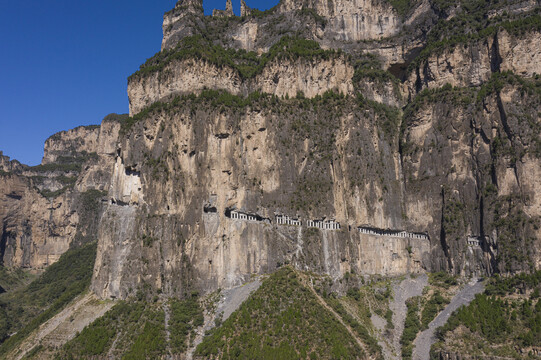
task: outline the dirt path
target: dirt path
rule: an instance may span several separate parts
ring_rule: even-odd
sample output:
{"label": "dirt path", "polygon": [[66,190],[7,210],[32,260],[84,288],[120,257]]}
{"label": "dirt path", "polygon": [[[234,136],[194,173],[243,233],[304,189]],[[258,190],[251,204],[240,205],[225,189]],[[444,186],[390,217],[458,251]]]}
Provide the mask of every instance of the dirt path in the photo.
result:
{"label": "dirt path", "polygon": [[475,297],[475,295],[481,293],[484,289],[484,283],[478,281],[475,279],[468,284],[455,295],[447,307],[429,324],[429,328],[418,335],[414,342],[413,359],[416,360],[424,360],[429,359],[430,349],[436,340],[435,335],[436,328],[443,326],[448,320],[451,314],[461,306],[464,305],[468,305]]}
{"label": "dirt path", "polygon": [[[22,358],[37,345],[41,343],[44,347],[59,348],[74,337],[76,333],[82,331],[85,327],[96,319],[104,315],[114,304],[112,301],[102,301],[90,292],[77,298],[63,310],[58,314],[43,324],[18,346],[16,350],[8,356],[8,358],[18,360]],[[39,358],[46,358],[46,353],[45,355]]]}
{"label": "dirt path", "polygon": [[423,290],[428,284],[428,277],[425,273],[414,278],[408,278],[399,283],[395,284],[393,288],[394,295],[393,300],[390,304],[390,308],[393,313],[392,319],[394,326],[392,342],[393,353],[389,359],[401,359],[401,350],[400,339],[404,329],[404,325],[407,311],[406,301],[412,297],[421,295]]}

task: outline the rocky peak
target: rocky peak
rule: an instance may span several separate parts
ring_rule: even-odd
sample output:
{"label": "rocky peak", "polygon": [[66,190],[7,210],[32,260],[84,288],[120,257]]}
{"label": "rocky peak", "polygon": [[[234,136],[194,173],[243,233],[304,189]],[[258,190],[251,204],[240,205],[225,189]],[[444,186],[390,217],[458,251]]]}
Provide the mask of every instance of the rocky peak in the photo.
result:
{"label": "rocky peak", "polygon": [[17,171],[22,169],[23,165],[18,162],[17,160],[10,160],[10,157],[3,155],[3,151],[0,151],[0,171],[7,172]]}
{"label": "rocky peak", "polygon": [[198,14],[202,12],[203,12],[203,1],[201,0],[182,0],[178,1],[174,9],[175,10],[180,10],[186,13],[191,13]]}
{"label": "rocky peak", "polygon": [[247,6],[246,2],[243,0],[241,0],[241,17],[247,16],[251,15],[252,11],[252,9],[251,8]]}
{"label": "rocky peak", "polygon": [[226,9],[224,10],[213,9],[213,16],[216,17],[230,17],[235,15],[233,11],[232,1],[231,0],[227,0],[226,5]]}
{"label": "rocky peak", "polygon": [[[188,5],[177,5],[173,11],[166,14],[164,21],[164,36],[161,50],[174,48],[184,37],[201,33],[201,29],[212,32],[217,29],[220,43],[230,48],[259,51],[264,51],[280,39],[276,34],[288,34],[292,36],[301,33],[303,37],[316,40],[326,47],[335,47],[347,48],[344,43],[349,44],[364,40],[375,40],[392,37],[400,33],[404,25],[413,21],[412,16],[405,18],[386,0],[363,0],[341,1],[311,0],[296,1],[282,0],[277,6],[256,16],[243,0],[241,3],[241,18],[224,26],[219,20],[205,19],[202,9],[197,12],[187,12]],[[232,0],[228,0],[225,10],[213,10],[213,18],[235,17],[232,5]],[[431,10],[428,6],[424,11],[416,12],[417,16]],[[265,27],[264,34],[259,30]],[[287,14],[286,19],[281,16]]]}
{"label": "rocky peak", "polygon": [[174,9],[164,14],[163,31],[164,36],[162,43],[162,50],[168,47],[168,44],[175,44],[182,38],[196,34],[196,30],[202,25],[201,21],[204,16],[203,4],[202,0],[179,0]]}

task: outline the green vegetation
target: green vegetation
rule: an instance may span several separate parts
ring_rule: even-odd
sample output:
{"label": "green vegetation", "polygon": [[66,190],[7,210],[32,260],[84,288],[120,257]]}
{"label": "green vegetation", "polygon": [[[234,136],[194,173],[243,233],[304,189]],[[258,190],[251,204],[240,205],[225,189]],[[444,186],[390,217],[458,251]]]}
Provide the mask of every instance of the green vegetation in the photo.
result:
{"label": "green vegetation", "polygon": [[268,94],[258,92],[254,92],[245,97],[233,95],[225,91],[211,90],[203,90],[199,96],[194,94],[179,96],[175,97],[171,102],[156,102],[151,105],[132,117],[130,117],[122,123],[121,132],[126,135],[132,127],[138,122],[148,117],[153,114],[164,112],[170,112],[188,103],[195,107],[196,106],[204,103],[215,108],[223,108],[240,109],[260,103],[267,104],[272,103],[276,103],[280,100],[275,96]]}
{"label": "green vegetation", "polygon": [[449,302],[449,300],[443,297],[440,292],[436,290],[428,300],[424,304],[424,306],[421,312],[421,330],[428,329],[428,326],[435,318],[445,307]]}
{"label": "green vegetation", "polygon": [[39,173],[52,172],[62,172],[66,173],[71,172],[81,172],[81,163],[52,163],[34,166],[29,169]]}
{"label": "green vegetation", "polygon": [[421,297],[417,297],[409,298],[406,303],[407,307],[407,311],[404,328],[400,341],[402,348],[402,359],[412,359],[413,342],[421,328],[421,323],[419,319],[419,314]]}
{"label": "green vegetation", "polygon": [[91,189],[81,194],[81,209],[84,211],[83,216],[87,216],[91,214],[99,211],[100,207],[100,202],[103,197],[107,195],[107,192],[94,189]]}
{"label": "green vegetation", "polygon": [[487,83],[483,84],[477,94],[477,102],[480,102],[490,95],[499,93],[504,87],[509,85],[517,87],[520,89],[521,93],[541,97],[541,82],[536,79],[526,79],[519,76],[510,71],[506,71],[504,72],[499,72],[493,73],[490,79]]}
{"label": "green vegetation", "polygon": [[20,285],[25,283],[28,279],[32,277],[31,275],[27,273],[20,269],[15,269],[11,270],[4,267],[4,266],[0,265],[0,288],[4,291],[0,290],[0,294],[5,291],[8,292],[13,289]]}
{"label": "green vegetation", "polygon": [[171,349],[173,353],[178,354],[184,353],[189,345],[195,337],[195,330],[201,326],[202,326],[204,321],[203,312],[198,300],[197,294],[193,293],[190,298],[180,301],[174,299],[170,301],[171,317],[169,327],[171,335]]}
{"label": "green vegetation", "polygon": [[103,119],[103,122],[116,122],[121,123],[125,121],[129,116],[129,114],[122,114],[112,113],[108,115]]}
{"label": "green vegetation", "polygon": [[311,8],[304,7],[296,12],[296,13],[302,17],[309,17],[313,18],[316,23],[317,24],[323,27],[327,26],[327,20],[326,18],[319,15],[315,9]]}
{"label": "green vegetation", "polygon": [[338,299],[333,296],[325,297],[325,300],[338,314],[345,322],[357,335],[363,342],[367,347],[369,353],[377,359],[383,360],[382,349],[375,338],[371,336],[366,327],[361,324],[355,317],[350,314]]}
{"label": "green vegetation", "polygon": [[65,306],[88,288],[91,279],[96,253],[96,243],[92,243],[83,247],[69,250],[61,256],[58,262],[48,267],[44,273],[29,285],[6,294],[0,297],[0,320],[0,324],[7,323],[10,332],[18,332],[0,345],[0,357],[4,356],[34,330],[57,313]]}
{"label": "green vegetation", "polygon": [[441,287],[439,288],[449,289],[450,287],[458,285],[458,283],[456,277],[445,272],[441,271],[442,272],[430,273],[429,276],[429,282],[432,286]]}
{"label": "green vegetation", "polygon": [[464,345],[463,351],[470,351],[469,355],[490,356],[506,355],[515,358],[524,358],[520,350],[541,343],[541,301],[539,301],[539,295],[541,288],[541,271],[529,274],[522,274],[508,278],[493,277],[489,282],[484,293],[479,295],[467,306],[463,306],[452,315],[447,324],[438,330],[437,335],[440,341],[433,349],[433,354],[444,346],[445,339],[460,326],[466,327],[472,335],[465,333],[464,338],[460,338]]}
{"label": "green vegetation", "polygon": [[352,80],[353,84],[357,86],[359,82],[363,79],[368,79],[377,82],[385,84],[390,83],[394,86],[395,95],[399,96],[400,94],[398,87],[400,81],[394,76],[389,72],[384,70],[380,61],[376,57],[375,55],[369,54],[364,54],[362,59],[356,61],[354,65],[355,71]]}
{"label": "green vegetation", "polygon": [[251,9],[251,16],[258,18],[263,18],[271,15],[275,13],[278,7],[278,5],[275,5],[275,6],[271,8],[264,11],[262,11],[256,8]]}
{"label": "green vegetation", "polygon": [[444,206],[443,226],[446,238],[446,241],[458,241],[463,235],[465,227],[466,221],[466,205],[458,200],[452,199],[446,199]]}
{"label": "green vegetation", "polygon": [[234,313],[224,322],[222,326],[211,331],[196,349],[196,355],[206,358],[219,358],[296,359],[315,358],[328,359],[333,358],[352,359],[361,356],[362,350],[338,321],[318,301],[311,291],[302,285],[296,273],[290,267],[284,267],[265,280],[261,287]]}
{"label": "green vegetation", "polygon": [[144,234],[143,233],[142,239],[144,248],[145,247],[152,247],[153,244],[157,239],[151,236]]}
{"label": "green vegetation", "polygon": [[406,15],[411,9],[413,4],[415,4],[415,0],[389,0],[389,1],[398,14],[402,16]]}
{"label": "green vegetation", "polygon": [[183,39],[174,49],[162,51],[146,61],[137,72],[130,76],[129,80],[163,70],[168,64],[175,60],[185,60],[190,59],[206,61],[219,67],[227,66],[237,71],[241,77],[246,79],[251,78],[260,73],[269,62],[275,59],[282,59],[286,58],[294,60],[300,58],[304,58],[309,60],[334,58],[340,54],[333,50],[323,50],[317,42],[296,37],[284,36],[264,54],[259,56],[254,52],[248,52],[244,50],[226,49],[218,45],[213,44],[200,35],[195,35]]}
{"label": "green vegetation", "polygon": [[143,360],[156,357],[165,353],[166,344],[164,326],[164,316],[163,312],[154,312],[145,323],[143,330],[135,340],[131,347],[122,357],[122,359],[129,360]]}
{"label": "green vegetation", "polygon": [[147,302],[143,300],[121,301],[102,317],[95,321],[64,346],[60,354],[60,359],[73,359],[99,357],[112,354],[116,357],[124,359],[142,359],[157,358],[166,354],[168,347],[172,354],[179,355],[184,353],[195,337],[195,330],[203,324],[203,313],[197,293],[194,293],[184,300],[170,299],[167,304],[170,308],[170,319],[169,323],[170,341],[168,345],[165,334],[165,314],[163,308],[164,304],[157,302]]}
{"label": "green vegetation", "polygon": [[44,350],[44,346],[40,344],[36,346],[26,354],[23,358],[23,360],[38,359],[36,356],[42,351]]}
{"label": "green vegetation", "polygon": [[0,342],[2,342],[6,340],[9,336],[10,332],[9,333],[10,327],[10,323],[5,310],[1,303],[0,304]]}
{"label": "green vegetation", "polygon": [[404,330],[400,342],[402,346],[402,359],[412,359],[413,343],[419,332],[428,329],[428,326],[445,307],[449,302],[448,296],[451,295],[447,292],[450,288],[458,285],[456,277],[443,272],[429,274],[429,285],[423,290],[423,296],[418,296],[411,298],[406,301],[407,311]]}
{"label": "green vegetation", "polygon": [[402,119],[402,113],[398,108],[390,106],[374,101],[365,99],[359,92],[356,98],[361,109],[369,110],[369,109],[374,111],[377,117],[377,122],[378,126],[386,137],[392,142],[398,138],[400,128]]}
{"label": "green vegetation", "polygon": [[492,296],[492,295],[503,296],[514,293],[518,291],[526,291],[530,289],[535,289],[540,288],[541,282],[541,271],[537,271],[532,273],[524,273],[516,275],[512,277],[501,277],[497,275],[490,279],[486,286],[485,294]]}
{"label": "green vegetation", "polygon": [[[355,318],[363,327],[367,329],[371,337],[375,334],[371,318],[373,312],[387,321],[386,329],[393,329],[394,325],[392,319],[393,314],[389,307],[389,303],[392,298],[392,291],[390,282],[388,280],[372,279],[366,282],[364,278],[348,272],[340,282],[348,287],[345,297],[340,297],[336,298],[344,308],[348,309]],[[374,343],[372,339],[365,340],[367,344]],[[335,298],[335,294],[331,294],[331,298]],[[359,282],[364,285],[358,286]],[[354,309],[357,311],[350,311]]]}
{"label": "green vegetation", "polygon": [[530,268],[534,269],[529,252],[531,245],[535,241],[534,228],[539,227],[539,219],[528,216],[522,209],[520,205],[521,200],[515,196],[504,196],[498,198],[494,205],[494,221],[491,225],[498,230],[499,251],[497,259],[503,271],[511,273],[518,270],[528,263]]}
{"label": "green vegetation", "polygon": [[[156,358],[165,354],[166,346],[164,323],[164,312],[157,304],[137,301],[127,302],[122,300],[103,316],[88,326],[72,340],[65,344],[59,355],[59,359],[69,359],[92,358],[98,356],[103,356],[111,352],[116,357],[123,359],[142,359]],[[110,349],[115,341],[115,349]]]}

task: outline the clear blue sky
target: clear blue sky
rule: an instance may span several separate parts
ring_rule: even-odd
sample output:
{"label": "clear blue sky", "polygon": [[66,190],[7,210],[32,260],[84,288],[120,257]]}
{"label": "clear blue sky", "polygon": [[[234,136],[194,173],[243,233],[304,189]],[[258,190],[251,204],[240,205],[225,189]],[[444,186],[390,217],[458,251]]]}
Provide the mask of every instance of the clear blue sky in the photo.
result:
{"label": "clear blue sky", "polygon": [[[97,0],[91,1],[69,0],[26,1],[14,0],[0,0],[0,125],[0,149],[8,156],[30,165],[40,164],[45,139],[54,133],[81,125],[98,124],[104,116],[110,113],[128,113],[127,77],[138,69],[139,65],[160,50],[162,34],[161,26],[164,13],[174,7],[176,0]],[[248,5],[264,10],[277,4],[279,0],[246,0]],[[225,0],[204,0],[205,13],[210,13],[213,8],[225,9]],[[239,12],[240,0],[233,0],[235,11]]]}

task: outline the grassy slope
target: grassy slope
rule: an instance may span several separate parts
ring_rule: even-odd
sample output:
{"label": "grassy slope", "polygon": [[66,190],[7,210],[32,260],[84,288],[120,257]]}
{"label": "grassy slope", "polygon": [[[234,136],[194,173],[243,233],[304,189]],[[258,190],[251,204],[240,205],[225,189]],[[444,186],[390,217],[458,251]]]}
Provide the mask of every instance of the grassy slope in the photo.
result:
{"label": "grassy slope", "polygon": [[364,357],[363,352],[354,339],[333,315],[320,304],[314,294],[300,282],[297,274],[290,267],[285,267],[275,273],[221,326],[213,330],[196,349],[196,355],[206,358],[250,358],[267,359],[286,358],[290,359],[309,358],[320,358],[324,359],[337,358],[351,359]]}
{"label": "grassy slope", "polygon": [[41,324],[52,317],[77,296],[86,290],[90,284],[96,253],[96,243],[92,243],[83,247],[70,250],[61,256],[58,262],[50,266],[43,274],[30,284],[24,287],[5,294],[0,297],[0,329],[3,325],[5,334],[17,332],[14,336],[10,337],[0,345],[0,358],[12,349]]}
{"label": "grassy slope", "polygon": [[[288,358],[334,358],[355,359],[364,357],[363,351],[344,327],[319,301],[311,290],[303,285],[297,273],[289,267],[284,267],[269,277],[259,289],[227,320],[209,333],[196,350],[196,356],[203,358],[250,358],[265,359]],[[169,323],[170,340],[168,344],[165,336],[163,302],[148,303],[136,300],[119,303],[103,317],[97,320],[64,346],[59,356],[62,359],[86,359],[109,354],[124,359],[134,359],[159,356],[169,353],[180,356],[193,344],[196,329],[203,324],[203,313],[197,294],[183,300],[171,299],[165,305],[169,306],[171,317]],[[339,299],[327,297],[325,301],[338,310],[342,318],[364,342],[371,353],[379,355],[381,351],[357,316],[349,316],[341,305],[345,300],[353,309],[360,309],[358,302],[364,299],[347,296]]]}
{"label": "grassy slope", "polygon": [[114,356],[125,359],[143,359],[164,354],[166,346],[164,326],[164,312],[154,303],[146,303],[141,302],[120,302],[102,317],[95,321],[64,346],[58,357],[62,359],[83,359],[107,355],[115,341],[114,349],[110,352]]}
{"label": "grassy slope", "polygon": [[195,335],[193,330],[203,324],[203,313],[196,294],[184,300],[170,299],[168,303],[171,317],[169,322],[170,342],[166,340],[164,304],[159,302],[147,302],[143,300],[121,301],[102,317],[87,327],[72,340],[65,345],[58,355],[59,359],[90,359],[94,357],[106,356],[110,355],[120,359],[139,359],[156,358],[166,354],[170,351],[174,354],[183,354]]}

